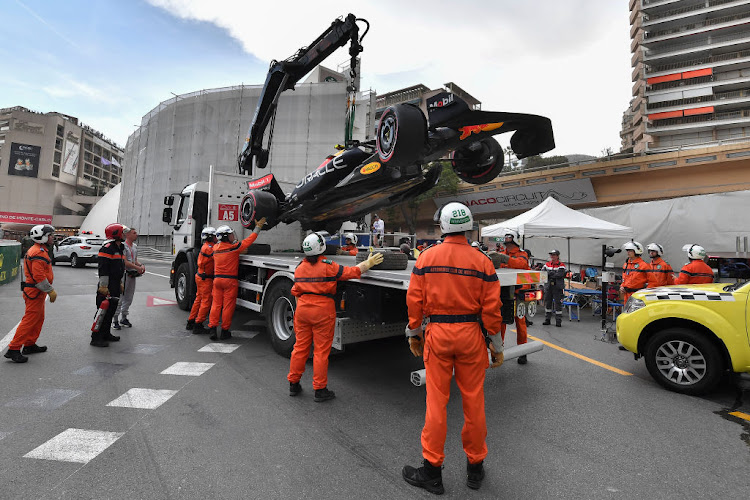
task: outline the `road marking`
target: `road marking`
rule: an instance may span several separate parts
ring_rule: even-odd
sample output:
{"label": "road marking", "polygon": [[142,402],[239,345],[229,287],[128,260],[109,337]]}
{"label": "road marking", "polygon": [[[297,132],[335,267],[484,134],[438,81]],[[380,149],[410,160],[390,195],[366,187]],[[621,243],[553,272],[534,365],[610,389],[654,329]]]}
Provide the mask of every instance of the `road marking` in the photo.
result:
{"label": "road marking", "polygon": [[58,408],[64,405],[69,401],[83,393],[79,390],[63,389],[38,389],[34,392],[5,404],[6,407],[19,408],[33,408],[46,410],[50,410]]}
{"label": "road marking", "polygon": [[731,412],[728,414],[745,420],[750,421],[750,414],[738,411],[734,411],[736,412]]}
{"label": "road marking", "polygon": [[165,275],[154,273],[147,271],[144,272],[147,274],[149,274],[165,278],[169,279],[170,277]]}
{"label": "road marking", "polygon": [[632,376],[633,374],[598,361],[574,352],[551,343],[535,337],[528,335],[529,338],[539,341],[548,346],[552,348],[580,359],[582,360],[601,367],[624,376]]}
{"label": "road marking", "polygon": [[166,306],[177,305],[177,302],[173,300],[160,298],[153,296],[147,296],[147,307]]}
{"label": "road marking", "polygon": [[238,344],[209,343],[204,346],[197,351],[200,352],[206,352],[227,353],[231,353],[241,346]]}
{"label": "road marking", "polygon": [[124,433],[69,428],[23,456],[29,458],[74,462],[85,464],[116,442]]}
{"label": "road marking", "polygon": [[139,408],[140,409],[156,409],[177,393],[177,390],[164,390],[140,388],[133,388],[109,403],[105,406],[112,407]]}
{"label": "road marking", "polygon": [[214,363],[190,362],[177,362],[168,368],[159,373],[162,374],[166,374],[190,376],[200,376],[216,364]]}
{"label": "road marking", "polygon": [[20,320],[1,341],[0,339],[0,350],[4,350],[9,344],[15,335],[17,329],[20,324]]}

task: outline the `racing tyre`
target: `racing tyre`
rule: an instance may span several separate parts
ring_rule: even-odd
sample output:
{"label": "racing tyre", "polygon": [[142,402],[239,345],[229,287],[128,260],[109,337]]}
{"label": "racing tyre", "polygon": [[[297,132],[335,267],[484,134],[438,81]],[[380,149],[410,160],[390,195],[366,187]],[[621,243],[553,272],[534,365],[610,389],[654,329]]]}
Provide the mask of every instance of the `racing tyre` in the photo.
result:
{"label": "racing tyre", "polygon": [[190,276],[189,267],[187,263],[182,263],[178,268],[175,277],[175,295],[179,308],[183,310],[189,310],[192,304],[191,295],[193,287],[192,285],[193,277]]}
{"label": "racing tyre", "polygon": [[725,368],[718,348],[704,334],[684,328],[670,328],[655,334],[648,342],[645,349],[645,362],[650,375],[661,385],[670,390],[685,394],[696,395],[708,392],[718,383]]}
{"label": "racing tyre", "polygon": [[500,145],[495,139],[490,137],[474,143],[466,147],[454,151],[451,155],[451,164],[455,172],[460,179],[468,183],[475,184],[483,184],[491,181],[499,174],[503,167],[504,163],[504,154]]}
{"label": "racing tyre", "polygon": [[294,313],[296,306],[296,298],[290,293],[293,284],[290,280],[279,278],[269,287],[264,300],[264,314],[273,349],[279,354],[285,357],[290,358],[296,340],[293,323]]}
{"label": "racing tyre", "polygon": [[383,164],[409,165],[417,162],[420,158],[426,143],[427,135],[427,124],[425,116],[418,107],[407,104],[397,104],[386,109],[380,119],[376,136],[376,145],[379,158]]}
{"label": "racing tyre", "polygon": [[262,244],[254,243],[246,250],[245,254],[250,255],[269,255],[271,252],[271,248],[270,244]]}
{"label": "racing tyre", "polygon": [[[380,264],[373,267],[374,270],[405,270],[408,265],[408,256],[400,252],[394,252],[386,250],[375,249],[373,253],[383,253],[383,262]],[[366,251],[359,251],[354,260],[357,264],[366,260],[370,253]]]}

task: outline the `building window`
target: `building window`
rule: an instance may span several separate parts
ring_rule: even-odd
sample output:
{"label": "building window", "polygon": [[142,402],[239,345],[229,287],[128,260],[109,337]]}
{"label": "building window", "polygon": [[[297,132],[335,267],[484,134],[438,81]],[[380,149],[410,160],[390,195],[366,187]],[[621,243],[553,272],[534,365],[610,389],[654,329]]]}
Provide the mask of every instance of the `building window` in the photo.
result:
{"label": "building window", "polygon": [[61,151],[62,149],[62,139],[60,138],[56,138],[55,145],[55,149]]}
{"label": "building window", "polygon": [[96,177],[100,177],[101,175],[101,170],[99,168],[95,167],[94,170],[94,174]]}
{"label": "building window", "polygon": [[64,129],[63,125],[57,125],[57,136],[62,137],[63,137],[64,133]]}
{"label": "building window", "polygon": [[89,151],[91,151],[93,146],[92,142],[90,140],[86,139],[84,142],[84,148]]}
{"label": "building window", "polygon": [[93,170],[93,168],[91,165],[87,164],[85,164],[84,168],[84,172],[87,174],[92,174]]}
{"label": "building window", "polygon": [[59,164],[60,162],[61,164],[61,156],[62,156],[60,151],[55,151],[54,154],[54,162]]}
{"label": "building window", "polygon": [[60,170],[60,166],[57,164],[53,164],[52,171],[52,176],[58,178],[59,178]]}

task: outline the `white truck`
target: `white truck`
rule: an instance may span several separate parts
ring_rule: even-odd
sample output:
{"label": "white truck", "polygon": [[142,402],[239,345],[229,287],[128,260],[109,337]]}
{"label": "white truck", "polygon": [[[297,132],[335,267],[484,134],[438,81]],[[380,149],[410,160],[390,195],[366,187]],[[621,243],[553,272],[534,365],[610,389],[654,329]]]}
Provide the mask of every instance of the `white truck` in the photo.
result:
{"label": "white truck", "polygon": [[[179,193],[166,197],[163,219],[173,227],[173,260],[170,278],[180,309],[189,310],[195,297],[195,278],[201,231],[204,226],[230,225],[241,239],[250,234],[239,221],[243,199],[253,181],[246,175],[218,172],[211,168],[208,182],[200,182],[188,185]],[[300,250],[305,233],[299,223],[279,225],[260,234],[258,239],[240,259],[237,306],[259,313],[265,320],[272,344],[277,353],[289,357],[295,341],[293,319],[296,300],[291,294],[295,268],[304,256]],[[406,255],[386,249],[384,263],[388,270],[376,267],[359,279],[340,283],[336,299],[337,315],[333,348],[340,350],[347,344],[393,336],[403,336],[408,317],[405,298],[414,261],[406,261]],[[546,272],[508,269],[498,269],[497,273],[501,284],[504,318],[511,319],[515,314],[533,316],[536,310],[536,302],[541,299],[541,290],[521,290],[520,285],[540,285],[547,280]],[[369,253],[369,248],[361,248],[358,257],[347,255],[329,257],[343,265],[353,266]],[[283,190],[294,187],[281,183]]]}

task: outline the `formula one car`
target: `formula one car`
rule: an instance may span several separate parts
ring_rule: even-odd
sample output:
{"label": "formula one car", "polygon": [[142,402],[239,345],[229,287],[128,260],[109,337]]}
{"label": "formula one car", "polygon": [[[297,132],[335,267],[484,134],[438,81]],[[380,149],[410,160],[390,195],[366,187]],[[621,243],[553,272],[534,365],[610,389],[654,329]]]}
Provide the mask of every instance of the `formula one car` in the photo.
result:
{"label": "formula one car", "polygon": [[[364,142],[349,140],[343,150],[325,159],[315,171],[305,176],[290,194],[285,194],[271,174],[248,182],[249,193],[242,200],[240,218],[243,226],[251,228],[254,220],[266,216],[268,230],[281,222],[288,223],[299,221],[304,229],[336,231],[344,221],[355,220],[380,208],[410,200],[434,187],[440,178],[443,163],[434,160],[449,158],[450,164],[460,179],[473,184],[483,184],[495,178],[504,164],[504,153],[492,135],[514,131],[510,144],[518,159],[543,153],[555,148],[550,119],[538,115],[473,110],[455,94],[442,92],[426,100],[427,117],[419,107],[409,104],[397,104],[386,109],[380,117],[375,140]],[[337,20],[314,42],[286,61],[273,62],[260,97],[244,150],[238,160],[240,173],[248,173],[253,167],[264,168],[267,162],[269,146],[263,147],[263,133],[272,119],[281,91],[294,88],[295,83],[335,50],[350,40],[351,70],[352,82],[356,73],[356,57],[362,50],[357,21],[367,22],[350,14],[343,20]],[[350,85],[349,92],[357,91]]]}

